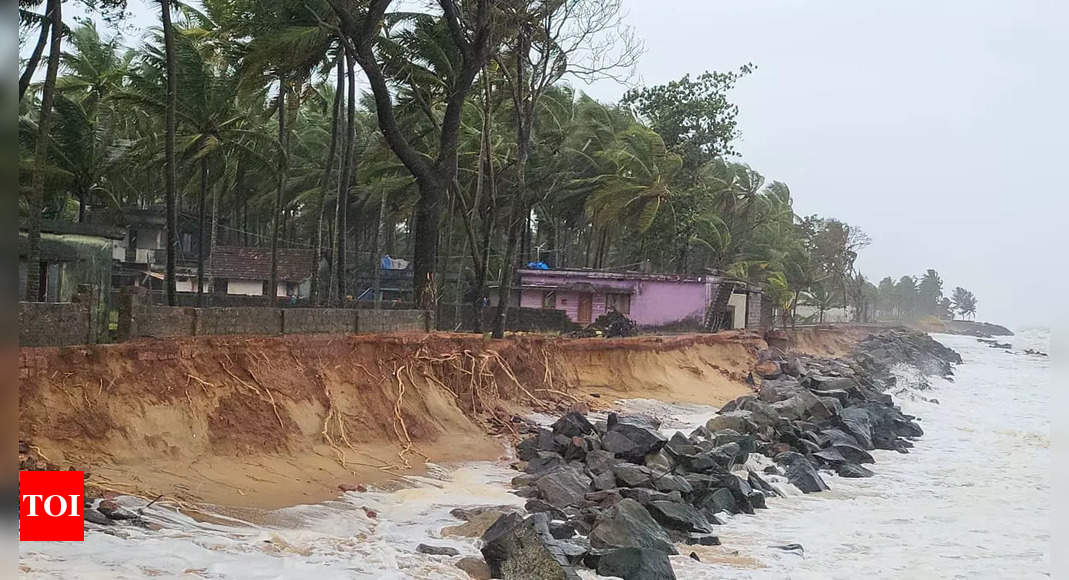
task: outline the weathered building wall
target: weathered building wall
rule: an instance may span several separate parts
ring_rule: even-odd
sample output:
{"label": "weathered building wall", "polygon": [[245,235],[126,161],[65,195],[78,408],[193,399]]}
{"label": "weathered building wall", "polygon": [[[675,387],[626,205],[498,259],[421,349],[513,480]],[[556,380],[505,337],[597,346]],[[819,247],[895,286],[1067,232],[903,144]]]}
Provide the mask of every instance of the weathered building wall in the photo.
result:
{"label": "weathered building wall", "polygon": [[748,297],[745,327],[749,329],[758,329],[767,328],[762,315],[764,302],[761,292],[749,292]]}
{"label": "weathered building wall", "polygon": [[733,293],[729,300],[728,305],[733,308],[733,316],[731,329],[741,329],[746,327],[747,305],[747,294],[741,293]]}
{"label": "weathered building wall", "polygon": [[233,295],[262,296],[264,285],[263,281],[255,280],[244,280],[232,279],[227,281],[227,294]]}
{"label": "weathered building wall", "polygon": [[631,318],[641,326],[661,327],[688,321],[696,321],[700,323],[703,318],[707,304],[707,294],[706,283],[700,282],[652,281],[641,281],[636,295],[632,297],[631,310]]}

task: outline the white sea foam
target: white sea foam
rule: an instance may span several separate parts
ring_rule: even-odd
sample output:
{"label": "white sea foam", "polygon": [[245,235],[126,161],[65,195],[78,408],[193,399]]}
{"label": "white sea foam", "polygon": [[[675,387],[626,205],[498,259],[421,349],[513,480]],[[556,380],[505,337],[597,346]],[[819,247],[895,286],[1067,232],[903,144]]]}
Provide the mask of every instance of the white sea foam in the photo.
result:
{"label": "white sea foam", "polygon": [[[696,562],[683,555],[672,560],[680,579],[745,578],[1050,578],[1050,387],[1047,359],[992,349],[966,336],[936,336],[964,357],[953,382],[931,378],[929,390],[907,389],[909,374],[899,369],[898,399],[905,412],[920,416],[926,433],[909,455],[877,450],[874,479],[845,479],[825,473],[832,491],[804,496],[790,491],[794,487],[778,482],[789,497],[768,499],[769,508],[753,516],[737,515],[718,531],[724,545],[748,565]],[[438,537],[442,527],[459,523],[448,511],[457,506],[522,504],[524,500],[508,493],[508,482],[516,473],[501,463],[472,463],[451,470],[443,478],[413,478],[413,487],[391,492],[350,493],[332,502],[270,512],[260,525],[203,523],[153,505],[147,518],[165,527],[157,532],[123,526],[87,532],[84,543],[23,543],[20,547],[20,576],[30,578],[171,578],[175,577],[281,579],[467,579],[453,564],[458,558],[427,556],[414,551],[419,542],[456,547],[464,556],[478,553],[475,539]],[[711,407],[630,400],[626,409],[662,417],[662,431],[688,433],[714,412]],[[1046,333],[1025,333],[1011,339],[1017,353],[1027,347],[1048,351]],[[789,543],[803,544],[802,555],[770,547]],[[766,458],[754,456],[745,467],[761,470]],[[366,517],[364,507],[377,511],[378,518]],[[123,498],[130,507],[138,507],[138,500]]]}

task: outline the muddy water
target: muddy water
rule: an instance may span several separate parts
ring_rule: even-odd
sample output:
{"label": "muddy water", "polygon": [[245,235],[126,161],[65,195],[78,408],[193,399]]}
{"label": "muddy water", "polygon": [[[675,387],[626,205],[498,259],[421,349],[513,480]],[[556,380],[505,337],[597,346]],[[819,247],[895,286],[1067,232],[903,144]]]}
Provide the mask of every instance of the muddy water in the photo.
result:
{"label": "muddy water", "polygon": [[[991,349],[967,337],[937,336],[964,356],[955,383],[936,379],[926,391],[905,388],[897,395],[905,411],[921,416],[926,433],[909,456],[877,451],[876,478],[852,481],[826,474],[832,492],[775,498],[756,516],[738,516],[718,530],[725,547],[704,550],[702,564],[680,555],[672,560],[679,578],[1049,578],[1050,423],[1048,362],[1043,359]],[[127,527],[89,530],[84,543],[23,543],[20,547],[20,576],[32,578],[287,578],[467,579],[452,563],[458,558],[424,556],[414,550],[420,542],[456,547],[464,556],[478,554],[475,539],[438,537],[441,528],[459,523],[448,514],[454,506],[522,505],[522,500],[508,493],[508,481],[516,474],[504,464],[476,463],[437,469],[437,476],[410,479],[411,487],[391,492],[348,493],[336,501],[261,514],[256,525],[243,521],[198,522],[157,505],[147,510],[147,519],[164,527],[156,532]],[[665,432],[688,431],[711,415],[713,408],[638,400],[621,402],[626,408],[663,416]],[[1016,352],[1029,347],[1047,351],[1046,334],[1024,333],[1011,339]],[[802,543],[803,554],[782,552],[769,546]],[[134,498],[122,498],[132,508],[142,504]]]}

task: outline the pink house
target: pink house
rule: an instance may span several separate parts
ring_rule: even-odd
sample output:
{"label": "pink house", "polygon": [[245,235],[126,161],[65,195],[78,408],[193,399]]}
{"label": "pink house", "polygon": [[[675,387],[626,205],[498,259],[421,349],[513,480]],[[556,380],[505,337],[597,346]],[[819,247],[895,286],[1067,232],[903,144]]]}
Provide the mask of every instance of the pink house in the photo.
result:
{"label": "pink house", "polygon": [[723,283],[730,282],[734,290],[727,299],[727,328],[755,328],[761,325],[761,295],[759,290],[744,283],[715,276],[689,276],[579,270],[546,270],[522,269],[517,272],[520,281],[519,307],[563,310],[574,323],[589,324],[612,307],[630,317],[642,327],[684,329],[701,327],[707,310]]}

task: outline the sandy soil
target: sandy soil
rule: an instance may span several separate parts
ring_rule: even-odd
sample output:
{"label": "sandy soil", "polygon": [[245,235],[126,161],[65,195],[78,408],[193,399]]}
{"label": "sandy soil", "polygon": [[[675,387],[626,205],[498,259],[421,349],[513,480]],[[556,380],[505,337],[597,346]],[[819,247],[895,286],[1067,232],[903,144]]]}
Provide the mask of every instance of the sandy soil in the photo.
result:
{"label": "sandy soil", "polygon": [[[19,435],[57,467],[90,470],[90,484],[111,491],[164,498],[186,505],[205,503],[242,508],[273,508],[334,498],[341,484],[381,484],[424,469],[424,460],[436,463],[500,459],[515,430],[514,416],[535,410],[556,415],[570,409],[604,408],[620,397],[720,405],[752,390],[744,381],[765,342],[756,333],[728,333],[623,339],[579,339],[526,335],[495,341],[465,334],[317,335],[274,337],[198,337],[82,347],[20,349]],[[793,337],[798,349],[830,355],[845,350],[861,334],[834,330],[812,330]]]}
{"label": "sandy soil", "polygon": [[621,340],[588,339],[596,342],[581,342],[563,350],[561,357],[574,372],[574,381],[581,393],[599,395],[602,399],[647,398],[670,402],[698,403],[719,406],[753,390],[744,382],[753,365],[758,351],[766,345],[756,334],[730,332],[713,335],[692,335],[673,337],[645,337]]}

